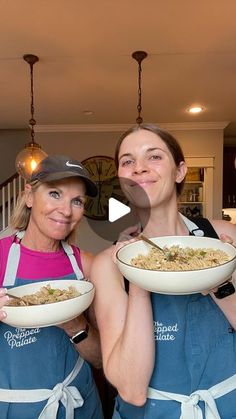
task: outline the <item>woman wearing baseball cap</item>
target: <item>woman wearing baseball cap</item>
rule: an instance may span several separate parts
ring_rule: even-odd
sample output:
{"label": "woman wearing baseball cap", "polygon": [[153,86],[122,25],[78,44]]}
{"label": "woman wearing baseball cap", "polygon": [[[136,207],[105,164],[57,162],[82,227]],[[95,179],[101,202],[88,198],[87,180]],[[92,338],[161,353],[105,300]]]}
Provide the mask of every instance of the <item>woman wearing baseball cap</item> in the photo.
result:
{"label": "woman wearing baseball cap", "polygon": [[[87,312],[72,320],[57,327],[51,327],[28,329],[16,329],[0,321],[0,344],[1,349],[0,366],[0,403],[1,419],[93,419],[103,419],[101,404],[92,375],[89,363],[96,367],[101,367],[99,337],[90,307]],[[91,180],[87,171],[80,162],[67,156],[56,155],[46,157],[37,167],[19,199],[13,214],[11,226],[17,233],[0,240],[0,313],[0,320],[7,316],[1,308],[7,304],[6,288],[45,280],[67,279],[82,280],[90,277],[90,269],[93,257],[72,244],[77,233],[77,228],[83,214],[86,195],[94,197],[97,192],[96,184]]]}

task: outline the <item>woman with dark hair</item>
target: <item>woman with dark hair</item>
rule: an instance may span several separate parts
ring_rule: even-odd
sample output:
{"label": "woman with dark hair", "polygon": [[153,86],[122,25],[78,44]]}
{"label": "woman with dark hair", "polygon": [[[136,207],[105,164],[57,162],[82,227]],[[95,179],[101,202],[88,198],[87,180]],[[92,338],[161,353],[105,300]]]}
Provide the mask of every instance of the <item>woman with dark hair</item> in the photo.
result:
{"label": "woman with dark hair", "polygon": [[90,364],[100,369],[101,363],[100,343],[92,306],[84,313],[72,320],[56,326],[29,329],[12,327],[1,321],[7,317],[4,307],[10,298],[6,296],[7,288],[31,283],[38,281],[64,279],[83,280],[89,277],[93,256],[74,245],[78,226],[83,214],[86,195],[93,197],[97,192],[96,186],[91,180],[87,171],[80,162],[67,156],[56,155],[46,157],[36,168],[16,206],[12,219],[12,227],[16,231],[13,235],[0,240],[0,313],[0,345],[1,349],[0,366],[0,419],[103,419],[101,404],[93,378]]}
{"label": "woman with dark hair", "polygon": [[97,255],[93,264],[91,277],[96,287],[95,310],[101,338],[104,371],[107,379],[119,390],[113,418],[132,419],[157,419],[236,418],[236,336],[234,330],[236,326],[236,293],[231,280],[224,288],[191,295],[167,295],[149,292],[131,283],[127,283],[119,271],[115,262],[116,251],[129,240],[136,240],[141,228],[146,236],[151,237],[178,235],[202,235],[224,239],[229,235],[236,244],[236,226],[225,221],[200,219],[193,222],[178,212],[178,197],[182,190],[187,169],[183,154],[180,146],[173,136],[154,125],[142,124],[132,128],[122,135],[116,150],[116,159],[121,186],[125,194],[135,207],[141,224],[131,227],[122,234],[117,244]]}

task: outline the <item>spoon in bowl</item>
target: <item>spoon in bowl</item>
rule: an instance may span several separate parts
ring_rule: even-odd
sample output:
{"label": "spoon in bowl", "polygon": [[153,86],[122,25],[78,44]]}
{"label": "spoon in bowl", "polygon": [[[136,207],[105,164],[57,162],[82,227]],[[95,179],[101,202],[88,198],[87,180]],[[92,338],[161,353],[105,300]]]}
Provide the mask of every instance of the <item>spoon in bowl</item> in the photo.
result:
{"label": "spoon in bowl", "polygon": [[5,294],[11,298],[9,299],[14,299],[19,302],[23,302],[25,307],[26,306],[37,305],[33,303],[32,303],[27,300],[26,302],[24,299],[24,297],[19,297],[12,294],[8,292]]}
{"label": "spoon in bowl", "polygon": [[167,251],[159,246],[151,240],[141,233],[139,236],[139,238],[146,242],[150,245],[156,248],[162,252],[164,252],[163,253],[165,257],[168,261],[173,261],[175,260],[177,255],[176,254],[172,254],[171,252],[167,250]]}

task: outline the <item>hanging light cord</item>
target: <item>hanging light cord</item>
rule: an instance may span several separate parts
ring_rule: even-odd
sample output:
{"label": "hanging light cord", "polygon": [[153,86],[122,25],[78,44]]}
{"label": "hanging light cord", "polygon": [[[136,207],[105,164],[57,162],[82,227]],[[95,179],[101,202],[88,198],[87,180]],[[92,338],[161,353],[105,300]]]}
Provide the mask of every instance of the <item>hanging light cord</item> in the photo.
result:
{"label": "hanging light cord", "polygon": [[31,142],[33,146],[35,145],[35,141],[34,140],[35,136],[34,127],[36,125],[36,121],[34,117],[34,89],[33,70],[33,65],[39,60],[37,56],[32,54],[25,54],[23,57],[25,61],[29,64],[30,68],[31,89],[31,107],[30,105],[31,113],[31,117],[29,121],[29,123],[31,131]]}
{"label": "hanging light cord", "polygon": [[142,64],[143,59],[147,57],[147,53],[143,51],[137,51],[133,53],[132,56],[138,63],[138,106],[137,104],[138,115],[136,119],[137,124],[141,124],[143,121],[143,119],[141,115],[142,109],[142,67],[141,62]]}
{"label": "hanging light cord", "polygon": [[141,87],[142,75],[142,71],[141,62],[139,62],[138,69],[138,103],[137,107],[138,113],[138,118],[137,116],[136,121],[139,125],[140,124],[143,122],[143,118],[141,117],[142,105],[142,92]]}
{"label": "hanging light cord", "polygon": [[36,121],[34,117],[34,93],[33,76],[33,63],[30,63],[30,68],[31,86],[31,118],[29,121],[29,123],[31,127],[31,137],[32,143],[36,142],[34,140],[35,136],[34,127],[36,123]]}
{"label": "hanging light cord", "polygon": [[30,99],[31,97],[30,106],[30,113],[29,126],[30,142],[26,142],[24,149],[17,154],[15,163],[16,169],[19,174],[25,181],[29,181],[31,177],[33,171],[36,167],[39,162],[48,155],[41,149],[41,146],[34,141],[35,133],[34,129],[36,122],[34,115],[34,91],[33,70],[33,66],[39,59],[36,55],[30,54],[24,54],[23,59],[30,65]]}

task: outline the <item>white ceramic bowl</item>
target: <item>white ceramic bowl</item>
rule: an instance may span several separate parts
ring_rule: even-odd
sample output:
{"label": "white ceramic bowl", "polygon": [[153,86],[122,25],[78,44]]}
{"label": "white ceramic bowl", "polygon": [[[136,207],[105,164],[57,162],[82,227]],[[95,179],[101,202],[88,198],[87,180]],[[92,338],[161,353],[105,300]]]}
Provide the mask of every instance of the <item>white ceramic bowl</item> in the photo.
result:
{"label": "white ceramic bowl", "polygon": [[184,271],[168,271],[152,270],[135,267],[130,264],[131,259],[139,254],[147,254],[150,250],[150,245],[141,240],[128,244],[118,250],[116,255],[118,268],[125,278],[140,287],[149,291],[165,294],[190,294],[199,292],[217,287],[230,277],[236,268],[236,250],[234,246],[216,239],[206,237],[184,236],[168,236],[150,239],[161,247],[165,246],[169,247],[174,245],[178,245],[182,247],[201,248],[210,248],[223,250],[229,255],[230,259],[227,263],[222,264],[215,267],[198,270]]}
{"label": "white ceramic bowl", "polygon": [[94,297],[95,289],[92,283],[84,280],[54,280],[52,281],[47,281],[31,283],[27,285],[11,288],[10,292],[14,295],[22,297],[21,296],[32,294],[40,290],[40,288],[47,285],[51,285],[51,288],[66,289],[70,286],[74,286],[81,294],[80,296],[67,300],[49,304],[29,306],[20,306],[16,307],[10,306],[4,306],[3,310],[7,313],[7,317],[1,321],[15,327],[31,328],[51,326],[59,324],[70,320],[76,317],[89,307]]}

